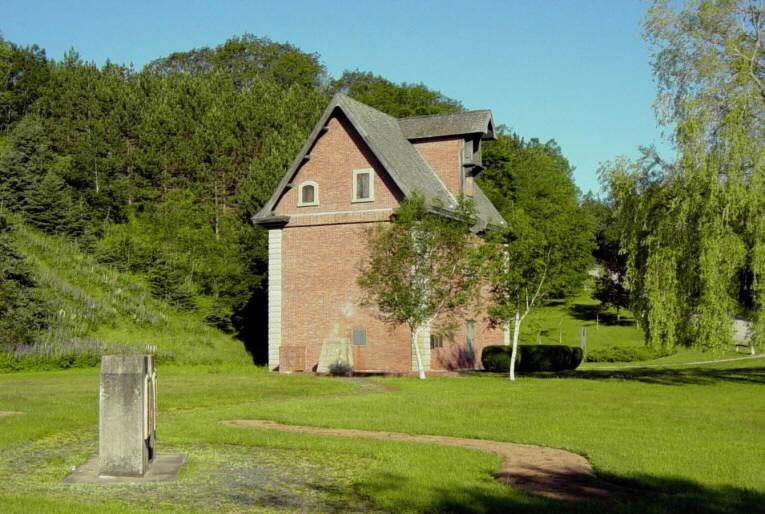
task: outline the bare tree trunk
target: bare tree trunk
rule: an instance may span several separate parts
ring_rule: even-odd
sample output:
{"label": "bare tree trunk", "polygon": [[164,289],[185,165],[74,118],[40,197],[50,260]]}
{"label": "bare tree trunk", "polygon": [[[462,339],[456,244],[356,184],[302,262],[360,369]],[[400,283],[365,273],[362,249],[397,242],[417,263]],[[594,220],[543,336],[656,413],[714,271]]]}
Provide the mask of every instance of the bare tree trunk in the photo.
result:
{"label": "bare tree trunk", "polygon": [[423,380],[427,378],[426,377],[423,365],[421,353],[419,345],[417,340],[420,329],[416,327],[416,329],[410,331],[411,343],[414,349],[417,363],[419,379]]}
{"label": "bare tree trunk", "polygon": [[214,182],[214,229],[215,239],[219,241],[219,225],[220,221],[219,214],[219,208],[218,191],[217,178]]}
{"label": "bare tree trunk", "polygon": [[510,361],[509,378],[512,382],[515,380],[515,364],[517,356],[517,351],[519,338],[521,319],[519,311],[516,311],[514,322],[511,356]]}

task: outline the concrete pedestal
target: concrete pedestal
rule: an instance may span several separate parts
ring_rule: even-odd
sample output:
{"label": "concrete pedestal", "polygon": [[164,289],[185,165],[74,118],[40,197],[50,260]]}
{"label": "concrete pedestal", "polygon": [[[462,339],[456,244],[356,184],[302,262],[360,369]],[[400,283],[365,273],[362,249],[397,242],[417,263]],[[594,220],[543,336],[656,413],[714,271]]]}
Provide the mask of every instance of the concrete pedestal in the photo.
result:
{"label": "concrete pedestal", "polygon": [[144,476],[154,456],[155,414],[155,377],[152,355],[115,355],[102,357],[99,408],[99,474],[110,476]]}

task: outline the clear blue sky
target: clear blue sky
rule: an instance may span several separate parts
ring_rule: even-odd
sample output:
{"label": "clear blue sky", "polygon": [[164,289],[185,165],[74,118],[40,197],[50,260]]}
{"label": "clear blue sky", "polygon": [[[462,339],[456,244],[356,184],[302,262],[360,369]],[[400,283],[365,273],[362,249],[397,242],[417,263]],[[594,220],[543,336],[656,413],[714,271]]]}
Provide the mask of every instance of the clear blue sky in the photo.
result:
{"label": "clear blue sky", "polygon": [[596,175],[598,163],[621,154],[636,156],[638,144],[662,144],[661,132],[655,123],[651,104],[655,94],[647,48],[640,36],[640,21],[644,5],[637,0],[421,1],[229,1],[157,0],[150,2],[0,0],[0,30],[5,38],[20,44],[36,43],[57,59],[72,46],[87,60],[132,63],[138,68],[150,60],[175,51],[219,44],[231,36],[247,32],[293,43],[305,51],[318,53],[333,77],[348,69],[371,71],[397,82],[421,82],[463,102],[467,108],[492,108],[497,124],[505,124],[526,138],[556,139],[576,169],[575,179],[582,190],[599,190]]}

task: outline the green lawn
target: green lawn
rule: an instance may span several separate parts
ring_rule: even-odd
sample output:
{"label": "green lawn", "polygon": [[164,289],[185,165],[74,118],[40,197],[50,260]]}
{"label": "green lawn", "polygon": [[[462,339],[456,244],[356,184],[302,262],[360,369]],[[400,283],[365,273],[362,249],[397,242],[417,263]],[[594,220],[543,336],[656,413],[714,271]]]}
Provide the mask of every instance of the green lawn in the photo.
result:
{"label": "green lawn", "polygon": [[[643,332],[637,327],[632,313],[623,309],[618,313],[613,307],[603,310],[599,309],[599,302],[591,297],[592,282],[585,285],[581,294],[566,301],[553,300],[531,312],[521,329],[521,344],[564,344],[572,346],[579,346],[579,332],[582,327],[586,330],[586,345],[588,353],[602,351],[615,347],[628,347],[645,349]],[[714,352],[705,352],[693,349],[681,349],[670,355],[643,360],[631,361],[627,364],[671,364],[743,357],[744,353],[736,354],[732,345]],[[615,366],[628,363],[610,362],[587,362],[584,367]]]}
{"label": "green lawn", "polygon": [[489,453],[423,444],[350,439],[285,433],[225,425],[217,421],[238,418],[257,418],[297,424],[495,439],[560,447],[586,455],[600,474],[646,491],[634,503],[611,505],[607,512],[752,512],[765,510],[765,412],[765,359],[696,368],[576,372],[568,377],[525,377],[511,384],[503,376],[484,374],[420,381],[410,378],[346,379],[272,374],[256,368],[163,366],[159,370],[159,452],[184,452],[190,459],[178,483],[131,486],[62,485],[67,472],[97,450],[97,373],[96,369],[0,375],[0,410],[23,411],[25,415],[0,418],[0,504],[4,512],[130,512],[158,508],[170,511],[457,511],[592,512],[592,505],[571,506],[527,495],[496,483],[490,474],[498,467],[498,458]]}

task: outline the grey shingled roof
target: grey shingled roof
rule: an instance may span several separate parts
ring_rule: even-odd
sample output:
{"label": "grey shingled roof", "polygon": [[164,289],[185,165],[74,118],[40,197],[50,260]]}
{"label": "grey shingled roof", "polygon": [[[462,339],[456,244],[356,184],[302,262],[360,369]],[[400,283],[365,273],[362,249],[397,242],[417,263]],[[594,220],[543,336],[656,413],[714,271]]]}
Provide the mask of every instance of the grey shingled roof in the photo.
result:
{"label": "grey shingled roof", "polygon": [[[404,135],[397,119],[339,93],[333,97],[308,139],[279,184],[275,192],[253,219],[255,221],[274,218],[273,209],[289,183],[302,164],[332,115],[338,110],[344,114],[388,173],[396,185],[404,195],[408,196],[415,192],[422,194],[428,204],[449,209],[456,206],[456,200],[434,171]],[[481,230],[489,223],[502,224],[502,220],[493,205],[476,186],[475,204],[480,218]]]}
{"label": "grey shingled roof", "polygon": [[418,116],[398,119],[398,122],[406,138],[410,140],[453,135],[472,134],[482,134],[482,139],[495,139],[494,124],[490,109],[470,111],[439,115]]}
{"label": "grey shingled roof", "polygon": [[484,230],[490,225],[502,226],[506,224],[505,220],[503,218],[491,201],[486,197],[484,192],[475,183],[473,198],[474,204],[479,220],[479,222],[475,228],[479,232]]}

